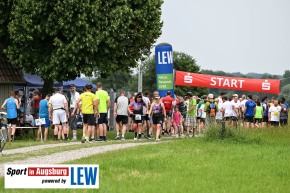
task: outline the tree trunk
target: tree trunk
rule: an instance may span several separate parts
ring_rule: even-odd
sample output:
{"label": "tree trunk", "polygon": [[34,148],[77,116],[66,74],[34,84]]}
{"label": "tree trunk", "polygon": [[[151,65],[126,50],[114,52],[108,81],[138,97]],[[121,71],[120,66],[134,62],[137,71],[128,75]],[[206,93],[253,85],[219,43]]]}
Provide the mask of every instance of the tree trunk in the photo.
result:
{"label": "tree trunk", "polygon": [[46,98],[44,97],[48,94],[52,94],[53,92],[53,85],[54,81],[50,79],[44,79],[44,82],[42,92],[42,98]]}

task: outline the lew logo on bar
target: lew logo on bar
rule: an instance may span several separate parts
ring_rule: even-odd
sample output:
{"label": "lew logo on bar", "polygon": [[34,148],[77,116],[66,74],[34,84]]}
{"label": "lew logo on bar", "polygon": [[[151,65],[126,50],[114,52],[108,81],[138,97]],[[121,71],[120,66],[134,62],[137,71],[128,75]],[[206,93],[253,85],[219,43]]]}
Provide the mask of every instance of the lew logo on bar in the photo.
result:
{"label": "lew logo on bar", "polygon": [[99,165],[5,165],[5,188],[42,188],[99,188]]}

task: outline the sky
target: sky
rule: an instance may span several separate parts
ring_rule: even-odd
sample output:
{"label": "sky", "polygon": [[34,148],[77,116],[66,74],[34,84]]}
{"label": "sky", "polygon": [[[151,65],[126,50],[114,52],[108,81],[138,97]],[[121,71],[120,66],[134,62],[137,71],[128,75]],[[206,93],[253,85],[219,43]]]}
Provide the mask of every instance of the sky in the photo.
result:
{"label": "sky", "polygon": [[221,70],[227,72],[240,72],[245,74],[250,72],[265,73],[280,75],[284,74],[285,70],[290,70],[290,0],[164,0],[162,7],[162,14],[161,18],[163,22],[162,34],[155,44],[166,42],[171,44],[174,51],[184,52],[196,59],[197,63],[202,69],[213,70]]}

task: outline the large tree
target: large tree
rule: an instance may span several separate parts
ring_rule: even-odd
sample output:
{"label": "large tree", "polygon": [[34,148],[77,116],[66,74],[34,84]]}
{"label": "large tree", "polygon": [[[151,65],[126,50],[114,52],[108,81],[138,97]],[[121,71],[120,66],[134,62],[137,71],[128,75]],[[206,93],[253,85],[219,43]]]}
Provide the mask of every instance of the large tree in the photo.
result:
{"label": "large tree", "polygon": [[[174,66],[172,67],[176,70],[178,70],[190,72],[200,73],[200,66],[198,66],[194,58],[186,53],[173,51],[173,60]],[[149,58],[143,63],[143,90],[153,91],[156,90],[156,82],[155,61],[155,56],[153,56]],[[184,96],[188,91],[190,91],[194,94],[199,96],[208,93],[208,89],[204,88],[196,87],[182,87],[176,86],[174,87],[175,91],[175,94]]]}
{"label": "large tree", "polygon": [[51,87],[54,80],[61,81],[74,79],[82,73],[90,77],[94,71],[98,71],[101,76],[107,76],[116,70],[127,70],[136,65],[136,61],[144,56],[149,54],[151,47],[161,33],[162,22],[160,21],[162,0],[116,0],[112,1],[102,0],[65,0],[61,1],[55,0],[14,0],[11,21],[8,26],[11,42],[6,52],[12,63],[16,64],[27,72],[39,75],[44,79],[45,83],[44,87]]}
{"label": "large tree", "polygon": [[0,54],[2,54],[5,48],[7,48],[8,43],[9,45],[9,40],[8,25],[11,20],[10,21],[11,16],[12,0],[1,0],[0,3]]}

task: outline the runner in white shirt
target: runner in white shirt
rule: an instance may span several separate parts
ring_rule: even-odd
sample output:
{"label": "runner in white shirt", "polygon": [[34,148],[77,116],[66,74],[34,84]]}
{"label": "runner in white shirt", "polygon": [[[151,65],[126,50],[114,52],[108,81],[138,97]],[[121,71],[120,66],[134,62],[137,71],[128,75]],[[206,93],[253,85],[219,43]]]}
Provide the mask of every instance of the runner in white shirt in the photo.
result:
{"label": "runner in white shirt", "polygon": [[231,101],[232,107],[232,122],[233,126],[235,126],[239,119],[240,111],[240,101],[238,99],[238,95],[236,94],[234,94]]}
{"label": "runner in white shirt", "polygon": [[276,99],[274,102],[274,105],[269,108],[269,115],[268,115],[271,126],[279,126],[280,117],[281,107],[278,103],[278,102]]}
{"label": "runner in white shirt", "polygon": [[[55,90],[55,94],[52,96],[51,97],[49,101],[50,106],[49,111],[50,118],[55,126],[54,133],[55,139],[61,140],[62,130],[64,134],[65,140],[68,140],[68,136],[67,135],[68,133],[66,125],[68,120],[69,111],[68,110],[68,104],[66,99],[64,95],[62,93],[61,95],[61,90],[62,89],[58,88]],[[63,130],[63,128],[65,128],[64,131]]]}
{"label": "runner in white shirt", "polygon": [[218,112],[216,114],[216,120],[219,121],[217,120],[221,121],[223,118],[223,111],[222,113],[221,108],[223,104],[223,100],[222,99],[225,95],[226,93],[225,92],[221,92],[220,96],[216,99],[218,99]]}
{"label": "runner in white shirt", "polygon": [[[244,112],[245,108],[245,103],[247,102],[247,98],[246,95],[242,95],[242,101],[240,101],[240,112],[242,112]],[[241,126],[245,125],[244,124],[244,117],[243,113],[242,114],[242,118],[241,116],[242,121],[241,122]]]}
{"label": "runner in white shirt", "polygon": [[205,103],[203,103],[198,110],[199,110],[201,115],[200,122],[200,126],[201,134],[203,134],[205,130],[206,126],[205,128],[205,124],[206,112],[204,111]]}
{"label": "runner in white shirt", "polygon": [[223,104],[222,106],[223,118],[224,116],[223,120],[227,123],[231,123],[232,109],[232,103],[228,100],[227,96],[224,96],[223,99]]}

